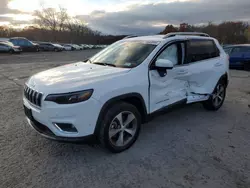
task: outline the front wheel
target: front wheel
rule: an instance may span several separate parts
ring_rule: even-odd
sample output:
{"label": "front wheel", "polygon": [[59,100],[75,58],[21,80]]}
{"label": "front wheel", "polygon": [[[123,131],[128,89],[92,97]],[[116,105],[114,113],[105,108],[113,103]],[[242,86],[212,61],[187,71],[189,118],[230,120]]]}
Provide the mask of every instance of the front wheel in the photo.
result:
{"label": "front wheel", "polygon": [[13,48],[12,50],[11,48],[9,51],[10,54],[13,54],[14,52]]}
{"label": "front wheel", "polygon": [[141,125],[141,116],[136,107],[130,104],[122,102],[114,105],[110,108],[107,111],[104,118],[104,121],[101,123],[99,133],[99,139],[102,145],[112,152],[117,153],[121,152],[131,147],[134,143],[138,137],[140,131]]}
{"label": "front wheel", "polygon": [[216,111],[223,105],[226,95],[226,84],[222,81],[220,81],[216,86],[212,94],[208,100],[204,102],[203,103],[204,108],[208,110]]}

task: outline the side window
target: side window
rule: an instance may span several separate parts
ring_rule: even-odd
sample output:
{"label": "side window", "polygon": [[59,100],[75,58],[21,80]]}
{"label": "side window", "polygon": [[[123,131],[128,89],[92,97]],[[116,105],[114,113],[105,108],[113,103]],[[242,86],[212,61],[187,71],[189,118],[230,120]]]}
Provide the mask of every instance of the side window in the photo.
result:
{"label": "side window", "polygon": [[0,49],[4,49],[5,50],[9,48],[9,46],[4,44],[0,44]]}
{"label": "side window", "polygon": [[245,52],[250,52],[250,46],[247,46],[245,50]]}
{"label": "side window", "polygon": [[13,39],[11,40],[10,41],[10,42],[17,46],[18,45],[19,45],[17,40]]}
{"label": "side window", "polygon": [[158,57],[157,57],[156,61],[160,59],[166,59],[171,61],[174,65],[175,67],[175,65],[179,65],[184,63],[185,51],[185,44],[183,43],[175,43],[173,44],[172,44],[162,51]]}
{"label": "side window", "polygon": [[240,48],[240,52],[250,52],[250,47],[248,46],[244,46]]}
{"label": "side window", "polygon": [[214,42],[215,41],[209,40],[203,40],[200,39],[196,40],[192,40],[189,42],[188,49],[188,62],[191,63],[208,59],[218,57],[219,55],[219,51]]}
{"label": "side window", "polygon": [[18,41],[18,45],[22,46],[26,46],[25,41],[26,40],[21,39],[19,40]]}
{"label": "side window", "polygon": [[25,46],[32,46],[31,42],[27,40],[24,39],[24,42]]}
{"label": "side window", "polygon": [[242,47],[236,47],[232,49],[232,53],[242,52],[240,51],[242,51]]}

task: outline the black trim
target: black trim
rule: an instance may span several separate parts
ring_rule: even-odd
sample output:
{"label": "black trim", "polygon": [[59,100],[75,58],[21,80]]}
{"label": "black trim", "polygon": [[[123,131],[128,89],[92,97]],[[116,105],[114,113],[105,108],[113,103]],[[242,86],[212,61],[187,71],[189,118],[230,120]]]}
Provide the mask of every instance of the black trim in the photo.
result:
{"label": "black trim", "polygon": [[184,105],[186,105],[187,101],[187,99],[182,99],[184,100],[181,100],[167,106],[163,107],[162,108],[155,111],[148,115],[148,121],[152,119],[152,118],[161,114],[162,113],[166,113],[166,112],[176,108],[177,107]]}
{"label": "black trim", "polygon": [[28,118],[30,122],[32,127],[38,132],[41,134],[51,137],[56,137],[56,135],[46,126],[37,121],[32,117],[32,120],[31,118],[27,116],[27,118]]}
{"label": "black trim", "polygon": [[218,82],[220,82],[222,80],[226,81],[226,88],[228,86],[229,82],[228,74],[226,72],[225,74],[221,76]]}
{"label": "black trim", "polygon": [[[102,107],[98,117],[97,123],[95,128],[94,135],[98,135],[98,132],[101,125],[101,123],[104,117],[105,113],[108,108],[109,107],[120,101],[122,101],[129,98],[134,97],[138,99],[139,99],[143,106],[143,110],[142,108],[143,114],[141,114],[142,118],[142,122],[146,121],[147,114],[147,110],[144,99],[143,98],[140,93],[127,93],[129,94],[125,94],[118,96],[117,96],[107,101]],[[141,111],[141,109],[137,109],[139,110],[140,113]]]}

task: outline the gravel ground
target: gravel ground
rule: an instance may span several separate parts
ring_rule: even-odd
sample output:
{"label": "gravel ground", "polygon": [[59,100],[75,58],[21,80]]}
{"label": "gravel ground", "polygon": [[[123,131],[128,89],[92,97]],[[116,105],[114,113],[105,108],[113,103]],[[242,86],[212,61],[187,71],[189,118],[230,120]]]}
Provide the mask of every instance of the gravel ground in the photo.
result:
{"label": "gravel ground", "polygon": [[85,59],[97,51],[85,51],[81,52],[39,53],[16,55],[0,55],[0,62],[0,124],[1,128],[0,135],[0,188],[32,188],[89,187],[93,188],[108,187],[141,187],[146,188],[159,187],[182,188],[250,188],[250,72],[231,70],[231,78],[226,100],[222,108],[217,112],[208,112],[199,104],[188,105],[156,117],[150,122],[144,125],[138,140],[132,148],[120,154],[112,154],[96,145],[60,143],[43,138],[35,132],[28,126],[24,116],[22,104],[22,85],[30,75],[45,69],[74,61]]}

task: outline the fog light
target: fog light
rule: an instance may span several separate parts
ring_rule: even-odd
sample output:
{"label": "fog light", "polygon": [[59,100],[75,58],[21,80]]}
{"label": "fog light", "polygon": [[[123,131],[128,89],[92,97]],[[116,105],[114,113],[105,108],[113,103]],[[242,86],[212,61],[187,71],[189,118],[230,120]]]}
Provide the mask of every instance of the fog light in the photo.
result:
{"label": "fog light", "polygon": [[78,131],[77,130],[73,124],[65,123],[53,123],[56,128],[60,131],[70,133],[77,133]]}

